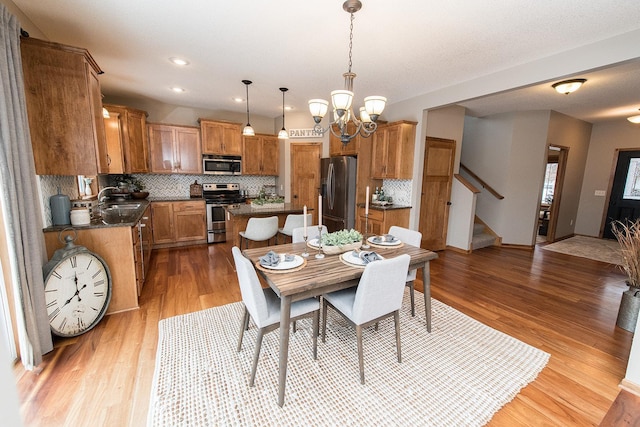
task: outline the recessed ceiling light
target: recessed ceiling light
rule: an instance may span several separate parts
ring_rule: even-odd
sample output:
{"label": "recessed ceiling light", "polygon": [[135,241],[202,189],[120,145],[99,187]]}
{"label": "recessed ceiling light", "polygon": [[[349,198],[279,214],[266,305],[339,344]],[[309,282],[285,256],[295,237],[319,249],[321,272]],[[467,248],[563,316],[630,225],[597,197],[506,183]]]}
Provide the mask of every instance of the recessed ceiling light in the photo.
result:
{"label": "recessed ceiling light", "polygon": [[171,90],[177,93],[181,93],[185,92],[185,89],[184,89],[180,87],[171,87]]}
{"label": "recessed ceiling light", "polygon": [[243,98],[237,97],[233,97],[235,98],[232,98],[234,102],[238,103],[242,103],[246,100]]}
{"label": "recessed ceiling light", "polygon": [[294,109],[294,107],[290,106],[285,106],[284,108],[286,111],[290,111]]}
{"label": "recessed ceiling light", "polygon": [[579,89],[586,81],[586,79],[570,79],[572,80],[567,80],[555,83],[552,86],[558,93],[567,94],[571,93]]}
{"label": "recessed ceiling light", "polygon": [[169,58],[169,60],[176,65],[183,66],[189,65],[189,62],[186,60],[181,58],[175,57]]}

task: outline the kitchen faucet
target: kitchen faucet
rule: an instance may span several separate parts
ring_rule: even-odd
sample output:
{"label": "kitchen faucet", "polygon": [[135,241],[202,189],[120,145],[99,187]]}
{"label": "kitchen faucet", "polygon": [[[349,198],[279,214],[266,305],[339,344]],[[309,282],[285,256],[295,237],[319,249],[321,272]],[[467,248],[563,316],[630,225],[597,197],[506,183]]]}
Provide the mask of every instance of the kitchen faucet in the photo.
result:
{"label": "kitchen faucet", "polygon": [[101,198],[102,193],[108,190],[118,189],[117,187],[109,186],[108,186],[101,189],[98,194],[97,197],[99,204],[103,204],[104,200],[102,199]]}

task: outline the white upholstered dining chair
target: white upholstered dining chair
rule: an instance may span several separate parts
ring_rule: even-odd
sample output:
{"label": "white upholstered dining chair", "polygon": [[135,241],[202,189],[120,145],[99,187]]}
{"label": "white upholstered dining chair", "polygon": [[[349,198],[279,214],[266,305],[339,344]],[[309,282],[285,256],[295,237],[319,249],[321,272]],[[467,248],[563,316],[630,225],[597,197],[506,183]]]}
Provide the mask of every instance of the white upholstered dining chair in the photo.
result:
{"label": "white upholstered dining chair", "polygon": [[241,243],[243,238],[245,242],[245,248],[248,248],[249,240],[256,241],[268,241],[277,235],[278,231],[278,216],[272,216],[270,217],[250,217],[247,223],[246,230],[240,231]]}
{"label": "white upholstered dining chair", "polygon": [[[420,247],[422,236],[421,232],[397,226],[391,226],[388,233],[396,237],[401,241],[412,246]],[[413,269],[408,272],[405,285],[409,287],[410,294],[411,310],[411,315],[415,317],[415,307],[414,284],[417,274],[417,269]]]}
{"label": "white upholstered dining chair", "polygon": [[[248,328],[250,318],[254,321],[258,329],[249,384],[252,388],[254,383],[263,335],[280,327],[280,299],[271,288],[262,288],[254,267],[251,261],[244,256],[238,247],[234,246],[232,250],[245,311],[240,329],[237,351],[241,351],[244,333]],[[291,303],[291,322],[307,317],[312,317],[313,330],[312,334],[313,346],[313,358],[317,360],[317,339],[319,332],[319,314],[320,304],[316,298],[309,298]]]}
{"label": "white upholstered dining chair", "polygon": [[[286,236],[292,237],[292,230],[299,227],[303,227],[304,223],[304,214],[288,214],[283,227],[278,229],[278,234],[282,234],[286,244]],[[307,224],[311,224],[312,218],[312,214],[307,214]]]}
{"label": "white upholstered dining chair", "polygon": [[[292,238],[292,243],[304,242],[304,227],[298,227],[293,229],[291,236]],[[314,239],[319,237],[318,230],[318,225],[307,225],[307,232],[308,240]],[[323,224],[321,231],[322,234],[327,234],[327,227]]]}
{"label": "white upholstered dining chair", "polygon": [[377,324],[381,319],[394,316],[397,353],[398,362],[401,363],[401,352],[399,322],[399,310],[402,304],[403,292],[410,259],[408,253],[396,257],[372,262],[367,264],[359,281],[354,281],[354,286],[349,288],[323,295],[323,318],[322,341],[326,342],[327,305],[331,306],[346,319],[348,323],[355,327],[357,343],[361,385],[364,384],[364,369],[362,332],[363,328],[373,324]]}

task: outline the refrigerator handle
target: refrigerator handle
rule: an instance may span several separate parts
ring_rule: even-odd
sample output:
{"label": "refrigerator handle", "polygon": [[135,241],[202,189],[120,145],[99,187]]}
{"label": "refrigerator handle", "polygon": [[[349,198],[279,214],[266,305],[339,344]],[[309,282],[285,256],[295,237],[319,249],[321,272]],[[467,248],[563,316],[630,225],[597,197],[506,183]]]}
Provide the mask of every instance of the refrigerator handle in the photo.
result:
{"label": "refrigerator handle", "polygon": [[327,200],[329,208],[332,209],[334,208],[335,176],[334,166],[333,163],[329,163],[328,170],[327,187]]}

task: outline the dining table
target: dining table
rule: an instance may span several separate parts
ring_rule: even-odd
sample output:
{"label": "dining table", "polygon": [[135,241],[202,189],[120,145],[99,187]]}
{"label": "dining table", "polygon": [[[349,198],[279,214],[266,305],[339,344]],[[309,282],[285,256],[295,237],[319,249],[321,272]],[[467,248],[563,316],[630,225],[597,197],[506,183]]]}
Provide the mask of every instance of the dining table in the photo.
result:
{"label": "dining table", "polygon": [[[244,250],[243,254],[254,263],[258,272],[272,289],[280,297],[281,305],[279,361],[278,404],[281,408],[284,403],[288,356],[290,325],[290,310],[292,302],[351,287],[354,279],[359,279],[364,271],[364,266],[356,265],[346,262],[340,254],[325,254],[321,259],[315,256],[323,250],[310,246],[303,242],[299,242]],[[405,253],[411,256],[409,271],[421,267],[424,292],[426,329],[431,333],[431,307],[429,262],[439,257],[435,252],[403,243],[393,246],[377,246],[366,249],[375,252],[384,258],[391,258]],[[272,250],[278,254],[298,255],[300,260],[304,253],[308,253],[303,262],[295,268],[286,270],[263,268],[259,259]]]}

